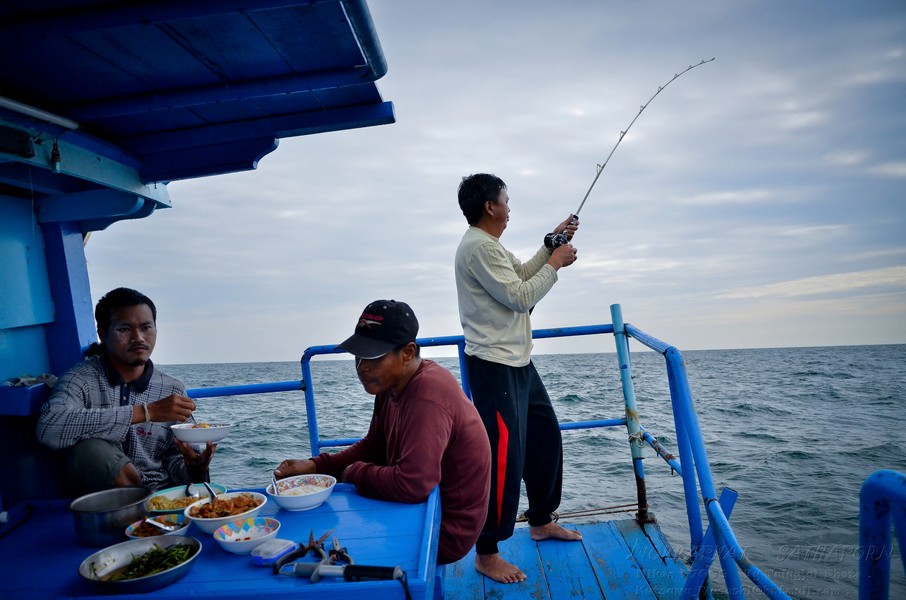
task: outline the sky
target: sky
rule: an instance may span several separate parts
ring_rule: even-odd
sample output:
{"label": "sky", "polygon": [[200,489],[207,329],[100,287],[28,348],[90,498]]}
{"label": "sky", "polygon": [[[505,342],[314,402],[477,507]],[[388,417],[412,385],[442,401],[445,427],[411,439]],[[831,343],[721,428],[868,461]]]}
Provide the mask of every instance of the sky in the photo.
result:
{"label": "sky", "polygon": [[[172,208],[92,234],[86,247],[93,299],[120,285],[140,289],[157,303],[159,333],[154,358],[159,364],[296,361],[308,346],[338,343],[350,335],[366,303],[389,297],[409,303],[419,318],[422,336],[460,335],[452,257],[467,225],[455,198],[460,180],[469,173],[493,172],[507,183],[512,213],[501,243],[523,260],[531,257],[549,231],[578,208],[600,167],[634,117],[638,116],[607,163],[579,216],[576,264],[559,271],[559,280],[531,315],[534,328],[611,323],[610,305],[620,303],[625,321],[682,350],[906,343],[906,1],[862,1],[697,1],[421,2],[414,0],[387,0],[368,4],[390,70],[377,84],[384,99],[394,104],[396,124],[286,139],[252,171],[168,184]],[[536,341],[535,353],[614,352],[611,336]],[[638,113],[656,92],[687,67],[715,58],[678,77]],[[450,355],[452,350],[426,349],[425,356]]]}

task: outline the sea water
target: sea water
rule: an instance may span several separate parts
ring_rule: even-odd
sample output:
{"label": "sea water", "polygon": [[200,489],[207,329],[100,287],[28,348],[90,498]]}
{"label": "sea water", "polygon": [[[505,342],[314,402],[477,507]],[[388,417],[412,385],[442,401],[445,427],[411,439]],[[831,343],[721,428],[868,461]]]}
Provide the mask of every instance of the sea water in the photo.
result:
{"label": "sea water", "polygon": [[[859,544],[859,490],[864,479],[879,468],[906,472],[906,345],[686,351],[683,356],[716,488],[730,487],[740,494],[730,520],[746,556],[791,597],[807,599],[857,597]],[[230,487],[266,487],[274,467],[284,459],[311,456],[303,392],[198,399],[197,419],[236,423],[231,435],[219,444],[211,471],[212,480]],[[635,488],[625,427],[563,431],[565,470],[561,514],[636,502]],[[561,423],[623,417],[624,411],[616,354],[539,355],[533,358],[551,397]],[[321,439],[359,437],[367,431],[373,402],[356,379],[352,360],[313,360],[312,373]],[[678,453],[663,356],[655,353],[633,351],[631,364],[636,401],[642,424],[669,452]],[[681,479],[646,446],[644,465],[649,505],[678,555],[689,555],[689,536]],[[299,362],[161,366],[193,388],[302,379]],[[906,582],[899,548],[893,548],[890,598],[906,598]],[[456,358],[435,359],[459,377]],[[723,597],[720,570],[712,569],[716,594]],[[743,574],[747,597],[761,597]]]}

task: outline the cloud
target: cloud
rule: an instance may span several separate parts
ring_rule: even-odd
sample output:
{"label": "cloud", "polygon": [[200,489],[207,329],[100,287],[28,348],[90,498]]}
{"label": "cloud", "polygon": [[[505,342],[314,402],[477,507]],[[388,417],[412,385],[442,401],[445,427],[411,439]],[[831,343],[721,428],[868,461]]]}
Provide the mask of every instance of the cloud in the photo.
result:
{"label": "cloud", "polygon": [[743,299],[776,297],[785,298],[840,294],[880,288],[889,288],[906,293],[906,265],[857,272],[843,273],[803,278],[796,280],[732,290],[718,297],[729,299]]}
{"label": "cloud", "polygon": [[877,165],[868,169],[869,173],[886,177],[899,179],[906,178],[906,161],[899,161],[897,162],[889,162]]}

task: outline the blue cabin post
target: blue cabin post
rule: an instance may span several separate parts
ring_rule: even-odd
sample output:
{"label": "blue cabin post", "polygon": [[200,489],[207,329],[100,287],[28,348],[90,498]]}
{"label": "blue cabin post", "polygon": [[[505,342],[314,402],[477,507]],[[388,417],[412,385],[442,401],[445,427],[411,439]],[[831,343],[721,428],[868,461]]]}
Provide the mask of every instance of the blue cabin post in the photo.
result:
{"label": "blue cabin post", "polygon": [[633,471],[637,490],[638,506],[636,518],[639,523],[652,522],[653,518],[648,511],[648,506],[643,463],[643,438],[637,409],[632,381],[628,339],[625,329],[620,304],[613,304],[610,308],[619,363],[621,381],[625,407],[627,428],[633,465]]}
{"label": "blue cabin post", "polygon": [[[0,325],[0,379],[5,380],[26,376],[60,375],[80,360],[84,349],[95,337],[87,268],[83,246],[83,235],[76,222],[41,223],[40,208],[19,198],[3,200],[6,215],[15,215],[2,230],[4,242],[0,260],[5,298]],[[53,497],[60,494],[55,453],[36,441],[35,427],[41,404],[49,397],[50,390],[44,383],[28,386],[6,386],[0,389],[0,453],[7,458],[0,467],[0,508],[36,498]]]}

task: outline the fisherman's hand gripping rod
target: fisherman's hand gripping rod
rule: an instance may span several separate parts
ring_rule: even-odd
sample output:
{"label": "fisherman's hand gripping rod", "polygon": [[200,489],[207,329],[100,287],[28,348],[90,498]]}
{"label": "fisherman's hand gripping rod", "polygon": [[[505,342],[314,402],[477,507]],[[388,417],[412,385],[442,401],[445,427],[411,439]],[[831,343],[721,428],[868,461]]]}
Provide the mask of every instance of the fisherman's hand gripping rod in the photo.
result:
{"label": "fisherman's hand gripping rod", "polygon": [[[689,71],[697,67],[715,60],[715,57],[689,66],[681,72],[677,73],[663,86],[659,86],[656,92],[645,102],[625,130],[621,131],[618,140],[602,164],[597,165],[597,170],[596,175],[581,202],[578,208],[572,215],[573,221],[577,220],[580,212],[584,206],[592,190],[610,159],[632,126],[647,107],[661,92],[674,81]],[[563,233],[550,233],[545,236],[544,242],[546,247],[553,249],[567,243],[570,240],[565,232]]]}

